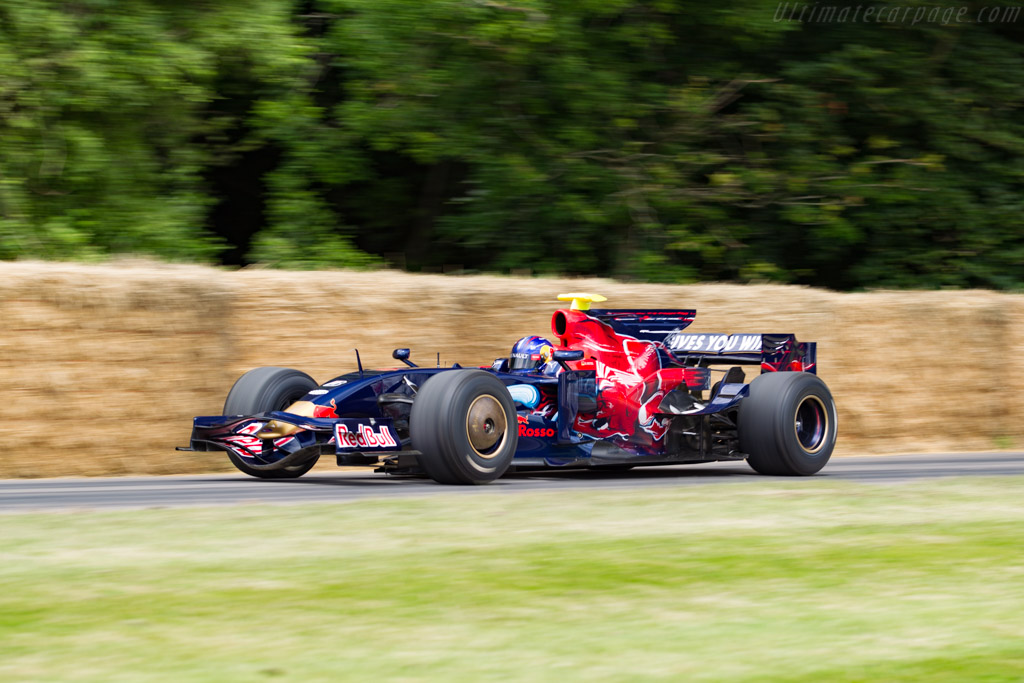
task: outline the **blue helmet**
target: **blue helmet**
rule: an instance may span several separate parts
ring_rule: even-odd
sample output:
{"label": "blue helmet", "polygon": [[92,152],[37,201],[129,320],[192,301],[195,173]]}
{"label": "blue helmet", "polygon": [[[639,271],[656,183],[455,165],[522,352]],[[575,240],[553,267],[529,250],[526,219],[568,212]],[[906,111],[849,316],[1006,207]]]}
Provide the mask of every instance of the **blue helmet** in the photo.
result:
{"label": "blue helmet", "polygon": [[510,354],[509,365],[509,370],[536,370],[542,366],[550,360],[553,348],[550,342],[539,336],[528,336],[522,338],[515,343]]}

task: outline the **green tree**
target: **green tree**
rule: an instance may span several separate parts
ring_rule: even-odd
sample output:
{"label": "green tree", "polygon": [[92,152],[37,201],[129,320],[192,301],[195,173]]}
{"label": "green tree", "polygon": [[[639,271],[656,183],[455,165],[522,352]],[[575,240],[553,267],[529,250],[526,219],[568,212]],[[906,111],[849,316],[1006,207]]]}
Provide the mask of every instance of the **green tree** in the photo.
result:
{"label": "green tree", "polygon": [[90,258],[127,250],[178,259],[257,261],[286,267],[373,266],[387,258],[414,269],[459,265],[469,269],[611,275],[652,281],[779,280],[839,288],[973,286],[1012,288],[1024,285],[1024,68],[1024,19],[982,23],[973,4],[962,22],[857,21],[812,23],[778,20],[777,5],[747,0],[714,7],[672,0],[255,0],[173,4],[160,0],[9,0],[0,7],[0,257]]}
{"label": "green tree", "polygon": [[[210,169],[230,162],[246,149],[266,143],[246,124],[251,112],[230,107],[230,100],[255,101],[281,99],[304,86],[313,66],[311,47],[302,37],[289,4],[271,0],[227,0],[214,3],[171,3],[143,0],[79,0],[6,0],[0,8],[0,257],[88,258],[116,252],[148,253],[174,259],[211,259],[224,247],[204,228],[213,203],[204,176]],[[251,92],[237,93],[238,83],[244,83]]]}

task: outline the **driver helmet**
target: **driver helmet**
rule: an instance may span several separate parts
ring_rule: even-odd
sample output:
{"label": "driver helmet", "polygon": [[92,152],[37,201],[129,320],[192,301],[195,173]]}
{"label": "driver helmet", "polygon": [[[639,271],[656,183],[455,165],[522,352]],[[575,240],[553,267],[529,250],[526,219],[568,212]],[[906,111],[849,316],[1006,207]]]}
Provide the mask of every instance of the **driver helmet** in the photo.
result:
{"label": "driver helmet", "polygon": [[520,339],[513,346],[509,361],[509,370],[525,370],[536,371],[550,361],[553,348],[549,341],[539,336],[528,336]]}

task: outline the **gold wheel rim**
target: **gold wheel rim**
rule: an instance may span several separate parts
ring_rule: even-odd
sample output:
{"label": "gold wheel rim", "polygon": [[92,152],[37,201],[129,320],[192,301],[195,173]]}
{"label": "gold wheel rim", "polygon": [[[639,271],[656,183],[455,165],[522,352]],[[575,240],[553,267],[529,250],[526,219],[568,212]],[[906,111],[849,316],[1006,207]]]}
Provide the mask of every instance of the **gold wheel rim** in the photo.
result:
{"label": "gold wheel rim", "polygon": [[[821,399],[813,395],[809,395],[804,398],[796,408],[794,423],[794,431],[798,442],[806,453],[813,455],[821,451],[829,439],[830,431],[829,412]],[[816,404],[817,412],[820,416],[820,434],[815,428],[814,444],[810,447],[804,445],[801,435],[802,427],[801,411],[807,403]]]}
{"label": "gold wheel rim", "polygon": [[471,446],[478,456],[486,459],[490,459],[496,456],[505,440],[507,431],[507,421],[503,406],[496,398],[490,395],[477,396],[469,407],[466,423],[467,435]]}

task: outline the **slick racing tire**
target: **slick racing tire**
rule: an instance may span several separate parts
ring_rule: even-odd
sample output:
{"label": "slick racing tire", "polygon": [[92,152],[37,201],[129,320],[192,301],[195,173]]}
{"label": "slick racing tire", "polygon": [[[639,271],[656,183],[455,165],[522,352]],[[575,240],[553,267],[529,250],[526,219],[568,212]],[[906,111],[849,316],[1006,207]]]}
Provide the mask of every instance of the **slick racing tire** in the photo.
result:
{"label": "slick racing tire", "polygon": [[481,370],[451,370],[434,375],[420,389],[412,406],[410,418],[410,434],[413,448],[420,452],[416,459],[429,477],[442,484],[484,484],[502,476],[509,467],[517,448],[518,432],[517,414],[511,396],[503,383],[492,374]]}
{"label": "slick racing tire", "polygon": [[[318,386],[315,380],[305,373],[292,369],[277,367],[261,367],[246,372],[235,382],[226,399],[223,411],[223,415],[250,415],[273,411],[283,410]],[[243,458],[228,450],[229,459],[236,468],[247,475],[264,479],[286,479],[300,477],[311,469],[319,458],[318,454],[303,462],[277,470],[259,470],[248,465]]]}
{"label": "slick racing tire", "polygon": [[835,403],[825,383],[813,374],[787,371],[768,373],[758,376],[750,383],[749,394],[740,404],[738,426],[740,449],[748,455],[747,463],[760,474],[794,476],[811,475],[821,470],[828,461],[835,446],[837,433],[837,417]]}

